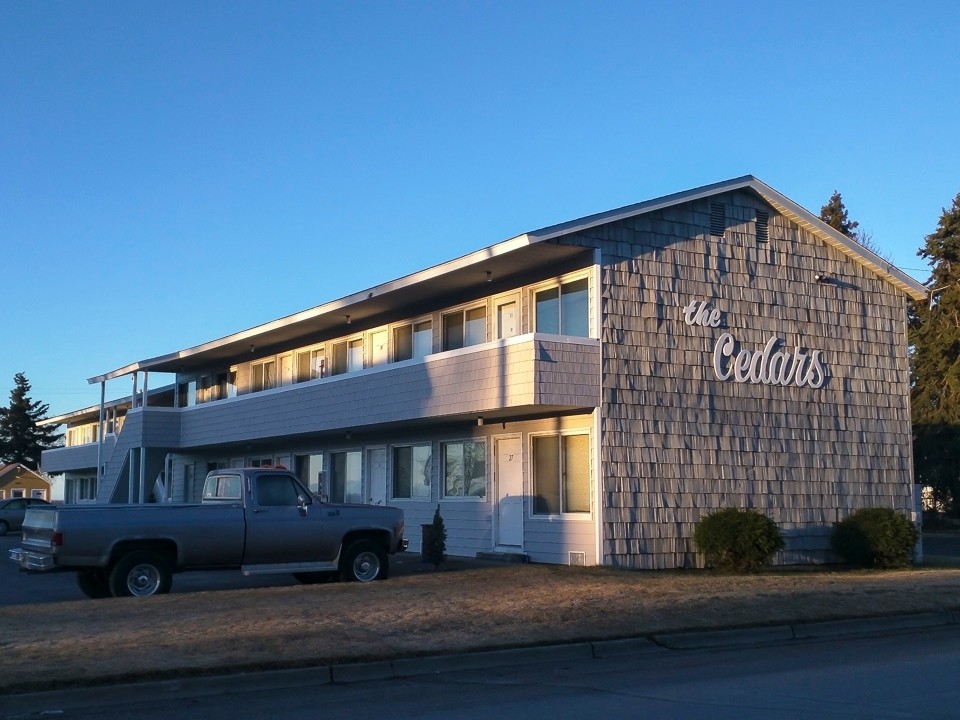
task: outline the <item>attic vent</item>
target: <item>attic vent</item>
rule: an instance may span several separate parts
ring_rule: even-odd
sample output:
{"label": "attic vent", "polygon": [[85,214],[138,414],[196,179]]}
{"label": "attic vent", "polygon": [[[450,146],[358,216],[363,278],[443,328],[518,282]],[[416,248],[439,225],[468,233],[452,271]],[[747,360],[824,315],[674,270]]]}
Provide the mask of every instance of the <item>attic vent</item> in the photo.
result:
{"label": "attic vent", "polygon": [[718,237],[723,237],[725,228],[725,208],[723,204],[717,203],[711,203],[710,235]]}
{"label": "attic vent", "polygon": [[585,566],[585,553],[581,551],[569,551],[569,566]]}
{"label": "attic vent", "polygon": [[756,216],[756,231],[757,241],[763,243],[769,242],[769,215],[767,212],[757,211]]}

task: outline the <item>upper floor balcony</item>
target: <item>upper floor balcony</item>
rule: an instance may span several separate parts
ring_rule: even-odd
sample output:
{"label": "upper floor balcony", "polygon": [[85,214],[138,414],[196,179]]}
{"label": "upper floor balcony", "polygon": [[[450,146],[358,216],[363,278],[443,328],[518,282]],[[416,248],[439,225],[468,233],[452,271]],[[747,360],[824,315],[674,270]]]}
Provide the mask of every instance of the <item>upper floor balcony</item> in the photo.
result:
{"label": "upper floor balcony", "polygon": [[[245,394],[184,408],[141,408],[131,411],[122,432],[123,445],[186,450],[212,446],[405,424],[483,418],[488,422],[594,409],[601,403],[601,363],[600,340],[544,334],[527,334],[352,372]],[[96,466],[96,444],[45,452],[44,464],[56,465],[55,472],[68,469],[58,453],[92,448],[92,467]]]}

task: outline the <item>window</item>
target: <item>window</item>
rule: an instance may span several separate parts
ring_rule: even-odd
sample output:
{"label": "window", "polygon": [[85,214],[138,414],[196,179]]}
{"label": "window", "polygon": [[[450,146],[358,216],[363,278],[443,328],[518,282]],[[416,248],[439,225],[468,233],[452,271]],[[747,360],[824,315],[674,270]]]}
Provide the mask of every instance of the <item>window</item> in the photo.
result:
{"label": "window", "polygon": [[340,374],[357,371],[363,369],[363,339],[355,339],[347,342],[339,342],[333,345],[333,353],[331,374]]}
{"label": "window", "polygon": [[267,457],[249,458],[245,464],[249,467],[259,468],[263,467],[266,468],[273,467],[273,460],[272,456],[265,456]]}
{"label": "window", "polygon": [[536,315],[536,332],[583,337],[589,337],[589,285],[587,277],[562,284],[536,293],[535,297]]}
{"label": "window", "polygon": [[278,475],[266,474],[257,476],[256,481],[257,503],[263,507],[290,507],[297,506],[300,502],[300,497],[309,504],[309,497],[292,478],[286,475]]}
{"label": "window", "polygon": [[347,357],[347,372],[355,372],[364,368],[364,356],[363,339],[356,339],[348,342]]}
{"label": "window", "polygon": [[236,369],[232,367],[230,371],[217,374],[216,379],[216,399],[224,399],[236,396]]}
{"label": "window", "polygon": [[253,391],[256,392],[273,388],[277,386],[276,373],[276,363],[274,359],[272,359],[252,364],[252,372],[251,384]]}
{"label": "window", "polygon": [[393,498],[425,500],[429,501],[431,497],[431,467],[432,449],[430,444],[425,445],[401,446],[393,447]]}
{"label": "window", "polygon": [[331,502],[346,503],[362,503],[362,454],[359,450],[330,453],[330,484],[329,497]]}
{"label": "window", "polygon": [[426,320],[394,328],[394,338],[393,361],[399,361],[425,357],[433,352],[432,321]]}
{"label": "window", "polygon": [[322,347],[297,353],[297,382],[303,382],[323,377],[325,361]]}
{"label": "window", "polygon": [[194,379],[189,381],[178,384],[178,407],[190,407],[195,405],[197,401],[197,380]]}
{"label": "window", "polygon": [[589,513],[590,509],[589,452],[589,436],[585,434],[537,436],[533,438],[534,512],[538,514]]}
{"label": "window", "polygon": [[203,498],[209,500],[240,500],[242,496],[242,490],[241,477],[238,475],[220,475],[208,477],[205,482],[203,490]]}
{"label": "window", "polygon": [[442,323],[443,337],[443,350],[451,350],[486,342],[486,306],[444,314]]}
{"label": "window", "polygon": [[444,497],[469,497],[484,498],[486,494],[486,443],[482,441],[462,441],[442,443],[441,448],[443,464],[444,490]]}

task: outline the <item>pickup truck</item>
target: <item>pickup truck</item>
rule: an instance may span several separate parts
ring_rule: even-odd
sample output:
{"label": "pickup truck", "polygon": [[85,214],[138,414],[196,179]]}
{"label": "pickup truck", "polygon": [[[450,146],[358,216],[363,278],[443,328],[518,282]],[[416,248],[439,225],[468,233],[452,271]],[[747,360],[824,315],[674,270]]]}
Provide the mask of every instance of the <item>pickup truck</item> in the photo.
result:
{"label": "pickup truck", "polygon": [[173,574],[189,570],[240,569],[244,575],[290,573],[306,584],[335,578],[363,582],[387,578],[389,555],[406,549],[403,512],[394,507],[327,503],[308,491],[291,472],[282,469],[244,468],[211,471],[206,477],[200,504],[74,505],[29,508],[22,529],[22,547],[10,549],[10,558],[26,572],[76,571],[80,589],[91,598],[152,595],[170,592]]}

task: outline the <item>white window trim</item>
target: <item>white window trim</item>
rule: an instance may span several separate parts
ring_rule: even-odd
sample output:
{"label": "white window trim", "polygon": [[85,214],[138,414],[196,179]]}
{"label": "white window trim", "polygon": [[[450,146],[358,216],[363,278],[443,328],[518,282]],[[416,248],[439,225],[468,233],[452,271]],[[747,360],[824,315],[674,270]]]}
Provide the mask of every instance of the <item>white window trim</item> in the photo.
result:
{"label": "white window trim", "polygon": [[[445,502],[468,503],[486,503],[490,501],[491,485],[491,444],[486,437],[477,437],[475,438],[455,438],[439,441],[438,453],[439,467],[439,499]],[[484,496],[480,497],[471,495],[446,495],[446,477],[445,456],[443,450],[445,445],[468,442],[484,444]]]}
{"label": "white window trim", "polygon": [[599,325],[596,321],[594,309],[597,304],[595,288],[598,287],[591,267],[566,274],[528,286],[526,295],[529,308],[529,316],[528,320],[531,332],[536,332],[537,325],[536,308],[536,297],[537,293],[580,280],[586,279],[588,284],[588,309],[587,313],[588,331],[588,337],[592,339],[599,337]]}
{"label": "white window trim", "polygon": [[[593,465],[593,456],[595,442],[589,428],[572,428],[555,431],[538,431],[529,433],[527,450],[529,461],[529,492],[530,498],[528,518],[532,520],[557,520],[587,522],[592,522],[596,511],[595,498],[595,471]],[[588,490],[591,506],[589,512],[536,513],[534,495],[536,488],[534,439],[538,437],[567,436],[575,436],[584,435],[588,437],[588,481],[590,485]],[[561,499],[563,489],[561,485]]]}
{"label": "white window trim", "polygon": [[[387,498],[389,502],[408,503],[433,503],[433,488],[436,476],[435,470],[436,466],[435,460],[438,448],[435,442],[430,441],[422,442],[396,443],[387,446],[388,476],[388,487]],[[395,468],[394,449],[406,447],[430,447],[430,496],[425,498],[417,497],[404,497],[395,495]]]}
{"label": "white window trim", "polygon": [[[450,307],[439,311],[439,329],[440,351],[443,352],[473,347],[489,342],[491,337],[491,309],[490,298],[488,297],[481,300]],[[459,312],[463,315],[465,329],[466,325],[466,313],[471,310],[477,309],[482,307],[485,312],[484,318],[485,322],[484,340],[479,343],[475,343],[471,345],[464,344],[459,348],[445,348],[444,325],[444,318],[449,315],[455,314]]]}

